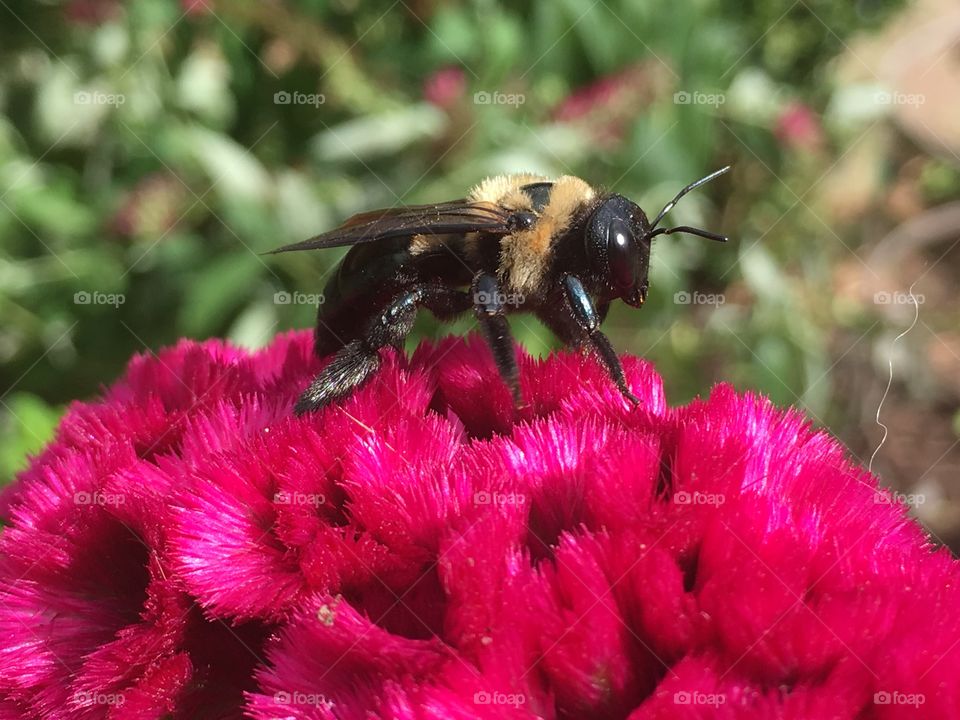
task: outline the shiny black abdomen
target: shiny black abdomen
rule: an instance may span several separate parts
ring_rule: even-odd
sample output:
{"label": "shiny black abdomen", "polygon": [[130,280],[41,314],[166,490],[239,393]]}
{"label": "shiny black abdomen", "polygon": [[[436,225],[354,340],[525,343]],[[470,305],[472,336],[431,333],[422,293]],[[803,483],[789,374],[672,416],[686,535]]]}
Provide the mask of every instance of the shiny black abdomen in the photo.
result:
{"label": "shiny black abdomen", "polygon": [[437,250],[419,254],[410,254],[410,239],[404,237],[353,246],[332,273],[324,291],[324,302],[319,308],[315,339],[318,355],[328,355],[362,335],[369,321],[392,300],[417,283],[435,281],[453,287],[469,285],[473,271],[463,259],[461,248],[462,238],[446,236],[444,246]]}

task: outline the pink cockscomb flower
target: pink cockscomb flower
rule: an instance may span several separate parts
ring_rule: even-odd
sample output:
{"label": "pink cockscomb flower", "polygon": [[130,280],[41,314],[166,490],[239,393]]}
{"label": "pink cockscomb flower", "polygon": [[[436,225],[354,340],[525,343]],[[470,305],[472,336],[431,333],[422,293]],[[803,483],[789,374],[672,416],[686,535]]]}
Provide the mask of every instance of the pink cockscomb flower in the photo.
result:
{"label": "pink cockscomb flower", "polygon": [[[172,464],[186,463],[215,444],[238,436],[244,415],[256,412],[257,402],[246,402],[244,393],[256,387],[247,356],[220,343],[185,344],[156,355],[137,358],[101,402],[72,405],[53,440],[6,495],[5,520],[10,524],[0,535],[0,696],[23,708],[23,717],[77,718],[194,717],[198,707],[224,713],[214,717],[240,717],[237,710],[259,656],[265,632],[262,622],[235,627],[203,616],[199,606],[183,589],[167,558],[168,504],[174,493]],[[184,441],[188,429],[226,408],[234,408],[229,434],[208,433],[207,449]]]}
{"label": "pink cockscomb flower", "polygon": [[624,357],[627,380],[642,404],[631,407],[593,359],[572,352],[520,360],[524,406],[516,409],[479,337],[424,344],[408,359],[390,349],[373,380],[342,402],[302,418],[292,415],[293,402],[319,369],[308,333],[290,333],[252,354],[217,342],[189,343],[137,360],[100,401],[72,407],[53,442],[7,492],[7,526],[0,538],[0,718],[195,717],[316,718],[839,718],[960,717],[960,567],[945,549],[937,549],[877,480],[849,460],[833,438],[759,397],[719,386],[706,399],[671,409],[654,368],[640,359]]}

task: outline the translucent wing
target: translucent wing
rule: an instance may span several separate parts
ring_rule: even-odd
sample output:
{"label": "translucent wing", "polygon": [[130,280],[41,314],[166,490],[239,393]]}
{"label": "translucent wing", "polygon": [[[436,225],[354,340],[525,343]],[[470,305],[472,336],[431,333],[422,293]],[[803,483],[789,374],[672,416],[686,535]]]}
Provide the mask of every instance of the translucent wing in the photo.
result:
{"label": "translucent wing", "polygon": [[352,216],[340,227],[303,241],[278,248],[267,254],[346,246],[405,236],[410,237],[422,234],[444,234],[484,232],[496,235],[506,235],[512,231],[508,224],[509,212],[490,202],[470,202],[466,198],[438,204],[400,207],[362,213]]}

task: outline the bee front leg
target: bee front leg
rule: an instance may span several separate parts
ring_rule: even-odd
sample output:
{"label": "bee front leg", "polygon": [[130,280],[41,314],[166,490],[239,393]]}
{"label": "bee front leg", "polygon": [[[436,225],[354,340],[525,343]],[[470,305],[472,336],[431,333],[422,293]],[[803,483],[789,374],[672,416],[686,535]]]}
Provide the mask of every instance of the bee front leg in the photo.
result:
{"label": "bee front leg", "polygon": [[576,335],[585,336],[593,351],[604,365],[611,378],[623,395],[632,403],[636,405],[640,402],[631,392],[627,385],[621,363],[609,340],[599,329],[602,318],[606,313],[607,305],[601,306],[602,314],[598,312],[592,300],[580,281],[576,276],[567,274],[560,280],[568,311],[566,318],[558,323],[557,316],[552,317],[552,325],[574,322],[577,328],[562,328],[561,337],[570,337]]}
{"label": "bee front leg", "polygon": [[427,307],[441,317],[448,317],[465,311],[471,306],[470,297],[467,293],[436,285],[419,285],[396,297],[385,307],[383,311],[372,319],[361,336],[342,347],[299,398],[293,410],[298,415],[316,410],[346,395],[366,382],[380,366],[379,349],[389,346],[402,349],[405,338],[411,332],[419,306]]}
{"label": "bee front leg", "polygon": [[510,389],[516,406],[520,404],[521,400],[519,377],[519,371],[512,338],[506,316],[506,307],[505,296],[501,291],[497,279],[492,273],[480,272],[474,278],[471,286],[474,311],[484,337],[493,355],[495,363],[501,376]]}

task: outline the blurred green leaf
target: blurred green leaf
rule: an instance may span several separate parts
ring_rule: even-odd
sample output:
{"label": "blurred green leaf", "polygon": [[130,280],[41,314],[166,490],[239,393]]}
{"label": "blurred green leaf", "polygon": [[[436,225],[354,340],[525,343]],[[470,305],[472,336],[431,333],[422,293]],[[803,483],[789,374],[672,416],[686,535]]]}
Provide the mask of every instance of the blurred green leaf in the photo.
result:
{"label": "blurred green leaf", "polygon": [[321,162],[366,161],[380,156],[394,154],[421,140],[437,137],[445,126],[445,116],[435,107],[428,104],[418,104],[394,111],[355,119],[324,130],[317,135],[312,142],[313,151]]}
{"label": "blurred green leaf", "polygon": [[250,299],[250,291],[254,280],[260,273],[261,265],[257,258],[245,251],[239,251],[217,258],[198,270],[187,284],[180,315],[177,321],[186,334],[196,337],[205,337],[215,334],[232,311]]}
{"label": "blurred green leaf", "polygon": [[32,394],[23,392],[13,392],[5,398],[0,409],[0,425],[4,439],[0,443],[0,484],[5,484],[11,480],[15,474],[26,467],[27,458],[38,453],[53,436],[62,411],[45,403],[42,399]]}
{"label": "blurred green leaf", "polygon": [[183,63],[177,82],[178,101],[181,106],[197,113],[215,127],[225,126],[232,117],[234,110],[234,99],[230,91],[230,67],[215,46],[203,45],[190,54]]}
{"label": "blurred green leaf", "polygon": [[190,141],[196,158],[206,172],[213,192],[220,196],[235,199],[258,201],[264,200],[270,192],[271,180],[268,172],[257,159],[254,154],[233,139],[195,125],[190,132]]}

